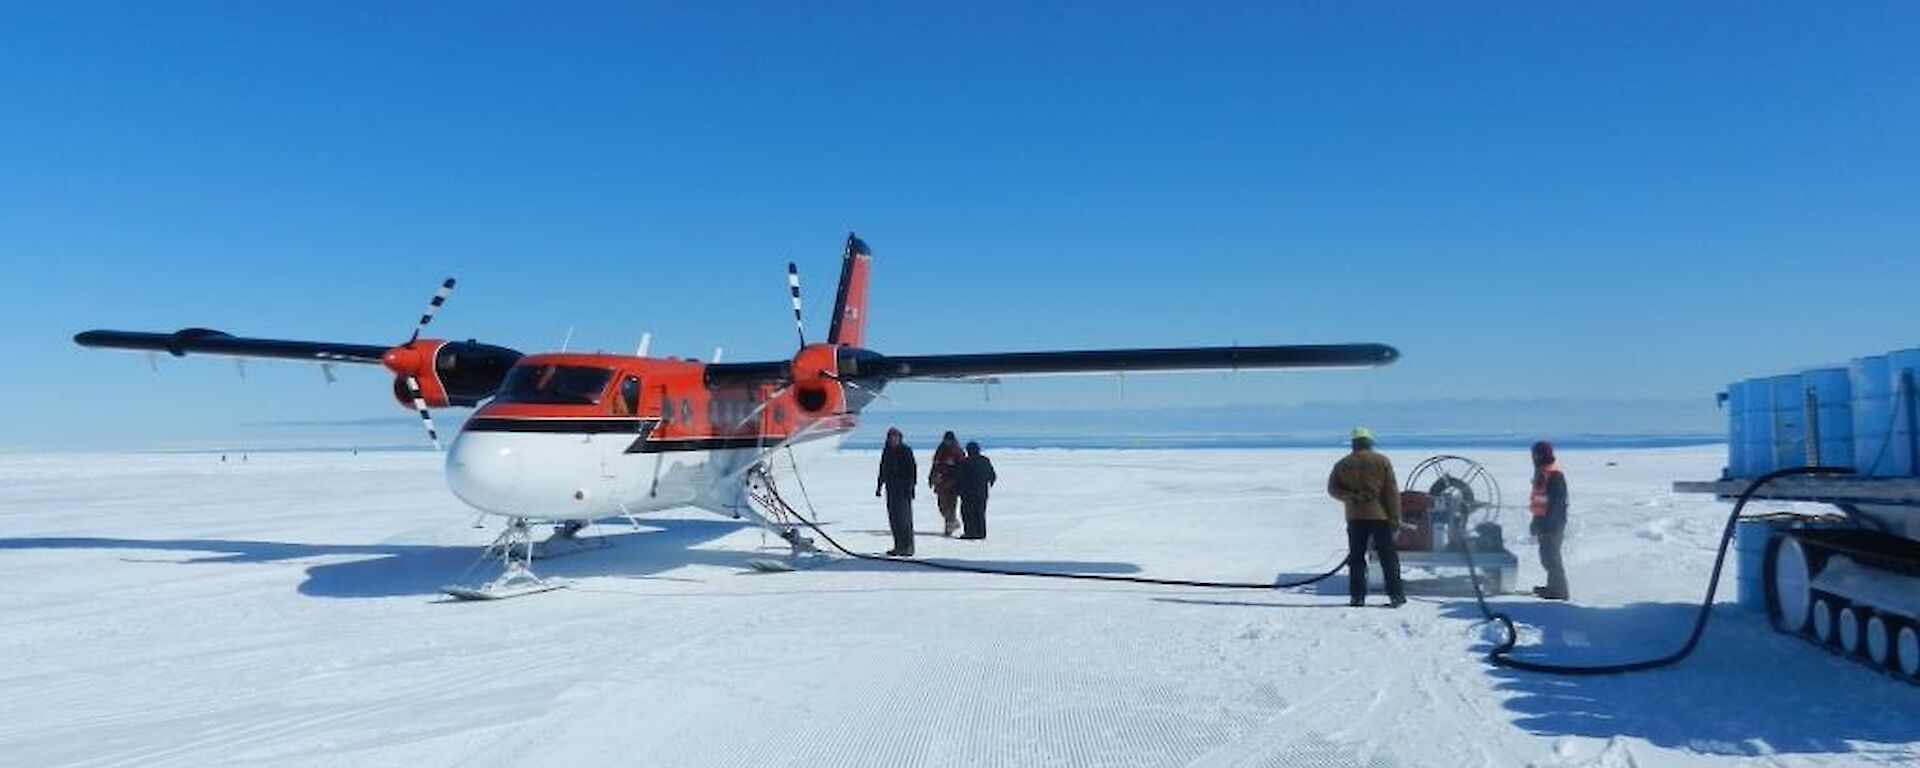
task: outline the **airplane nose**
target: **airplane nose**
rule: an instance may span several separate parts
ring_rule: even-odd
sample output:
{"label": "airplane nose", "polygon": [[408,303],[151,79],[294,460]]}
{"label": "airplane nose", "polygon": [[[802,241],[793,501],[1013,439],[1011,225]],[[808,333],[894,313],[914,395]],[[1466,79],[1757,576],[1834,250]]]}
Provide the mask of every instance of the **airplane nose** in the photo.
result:
{"label": "airplane nose", "polygon": [[511,514],[521,478],[522,460],[513,444],[496,434],[463,432],[457,437],[448,453],[446,475],[451,490],[466,503],[480,510],[497,514]]}

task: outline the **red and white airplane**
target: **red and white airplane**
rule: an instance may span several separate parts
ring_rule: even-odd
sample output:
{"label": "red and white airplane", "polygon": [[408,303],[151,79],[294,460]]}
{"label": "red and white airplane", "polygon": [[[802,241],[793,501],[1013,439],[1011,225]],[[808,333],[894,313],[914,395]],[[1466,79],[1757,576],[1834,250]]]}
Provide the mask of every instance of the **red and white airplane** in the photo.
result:
{"label": "red and white airplane", "polygon": [[[306,361],[321,364],[378,364],[393,372],[395,399],[416,409],[437,447],[430,407],[477,407],[447,451],[446,476],[455,496],[485,514],[506,518],[506,530],[492,547],[503,563],[502,576],[481,587],[448,587],[459,598],[496,598],[541,591],[559,585],[534,575],[528,564],[536,555],[592,545],[575,534],[591,521],[685,506],[753,520],[790,542],[795,558],[812,551],[794,522],[750,503],[755,484],[771,489],[767,462],[778,452],[802,447],[831,449],[855,427],[860,413],[891,381],[918,379],[966,380],[1000,376],[1382,366],[1397,360],[1397,349],[1379,344],[1173,348],[896,356],[865,349],[871,253],[852,233],[847,237],[830,332],[823,343],[806,343],[796,268],[789,263],[789,278],[801,348],[788,360],[724,363],[633,355],[558,353],[524,354],[505,347],[420,337],[452,290],[452,278],[442,284],[408,342],[390,346],[248,338],[196,327],[167,334],[101,330],[78,333],[74,341],[86,347]],[[554,536],[536,546],[528,531],[533,524],[555,524]]]}

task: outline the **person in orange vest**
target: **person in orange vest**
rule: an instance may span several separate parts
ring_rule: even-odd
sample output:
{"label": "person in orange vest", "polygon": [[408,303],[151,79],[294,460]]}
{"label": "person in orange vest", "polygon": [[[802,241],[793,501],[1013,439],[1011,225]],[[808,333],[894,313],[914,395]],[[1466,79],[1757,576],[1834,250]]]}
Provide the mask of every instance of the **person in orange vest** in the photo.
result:
{"label": "person in orange vest", "polygon": [[1401,523],[1400,492],[1392,464],[1385,456],[1374,451],[1373,433],[1364,426],[1351,432],[1351,452],[1334,465],[1328,479],[1328,494],[1343,503],[1347,527],[1350,606],[1363,606],[1368,591],[1366,551],[1370,543],[1382,569],[1390,607],[1397,608],[1406,602],[1394,536]]}
{"label": "person in orange vest", "polygon": [[1541,564],[1547,573],[1547,585],[1533,587],[1534,595],[1551,600],[1569,600],[1569,589],[1561,551],[1567,519],[1568,493],[1565,475],[1559,470],[1552,444],[1544,440],[1534,443],[1531,450],[1534,470],[1529,508],[1531,515],[1530,531],[1537,539]]}

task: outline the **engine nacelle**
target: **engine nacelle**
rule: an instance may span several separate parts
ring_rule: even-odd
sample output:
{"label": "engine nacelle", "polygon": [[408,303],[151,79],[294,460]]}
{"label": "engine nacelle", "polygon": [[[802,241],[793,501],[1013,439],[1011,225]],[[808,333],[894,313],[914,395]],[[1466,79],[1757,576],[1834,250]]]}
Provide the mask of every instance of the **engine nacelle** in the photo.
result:
{"label": "engine nacelle", "polygon": [[795,357],[792,364],[792,373],[795,405],[802,411],[815,416],[836,414],[846,412],[845,386],[839,379],[838,346],[830,344],[815,344],[803,348]]}
{"label": "engine nacelle", "polygon": [[381,362],[395,374],[394,391],[397,402],[411,410],[414,406],[405,379],[411,376],[418,382],[422,399],[430,407],[472,407],[497,392],[507,373],[523,355],[516,350],[469,341],[455,342],[433,339],[420,339],[411,343],[388,349]]}

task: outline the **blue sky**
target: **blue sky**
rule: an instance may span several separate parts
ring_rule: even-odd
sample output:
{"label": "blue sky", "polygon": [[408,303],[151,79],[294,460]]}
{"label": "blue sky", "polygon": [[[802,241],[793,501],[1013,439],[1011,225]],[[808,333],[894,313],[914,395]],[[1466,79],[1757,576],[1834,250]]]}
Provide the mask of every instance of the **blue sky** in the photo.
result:
{"label": "blue sky", "polygon": [[[1155,406],[1449,398],[1707,398],[1726,381],[1920,344],[1915,212],[1920,202],[1920,6],[1903,3],[1089,3],[799,4],[238,3],[0,3],[0,333],[13,356],[0,395],[18,408],[4,445],[145,445],[224,436],[274,420],[391,417],[411,430],[378,371],[346,371],[334,386],[303,366],[253,365],[244,382],[222,361],[165,361],[156,377],[141,358],[80,350],[68,340],[78,329],[210,326],[252,336],[400,342],[440,277],[462,279],[436,331],[532,350],[555,348],[573,327],[573,347],[628,351],[649,330],[658,353],[750,359],[790,354],[783,262],[800,261],[820,335],[843,235],[857,229],[876,251],[872,347],[906,353],[1193,344],[1382,341],[1401,347],[1404,361],[1383,372],[1128,379],[1125,403]],[[900,386],[888,408],[1116,406],[1110,380],[1009,383],[986,406],[970,388]]]}

